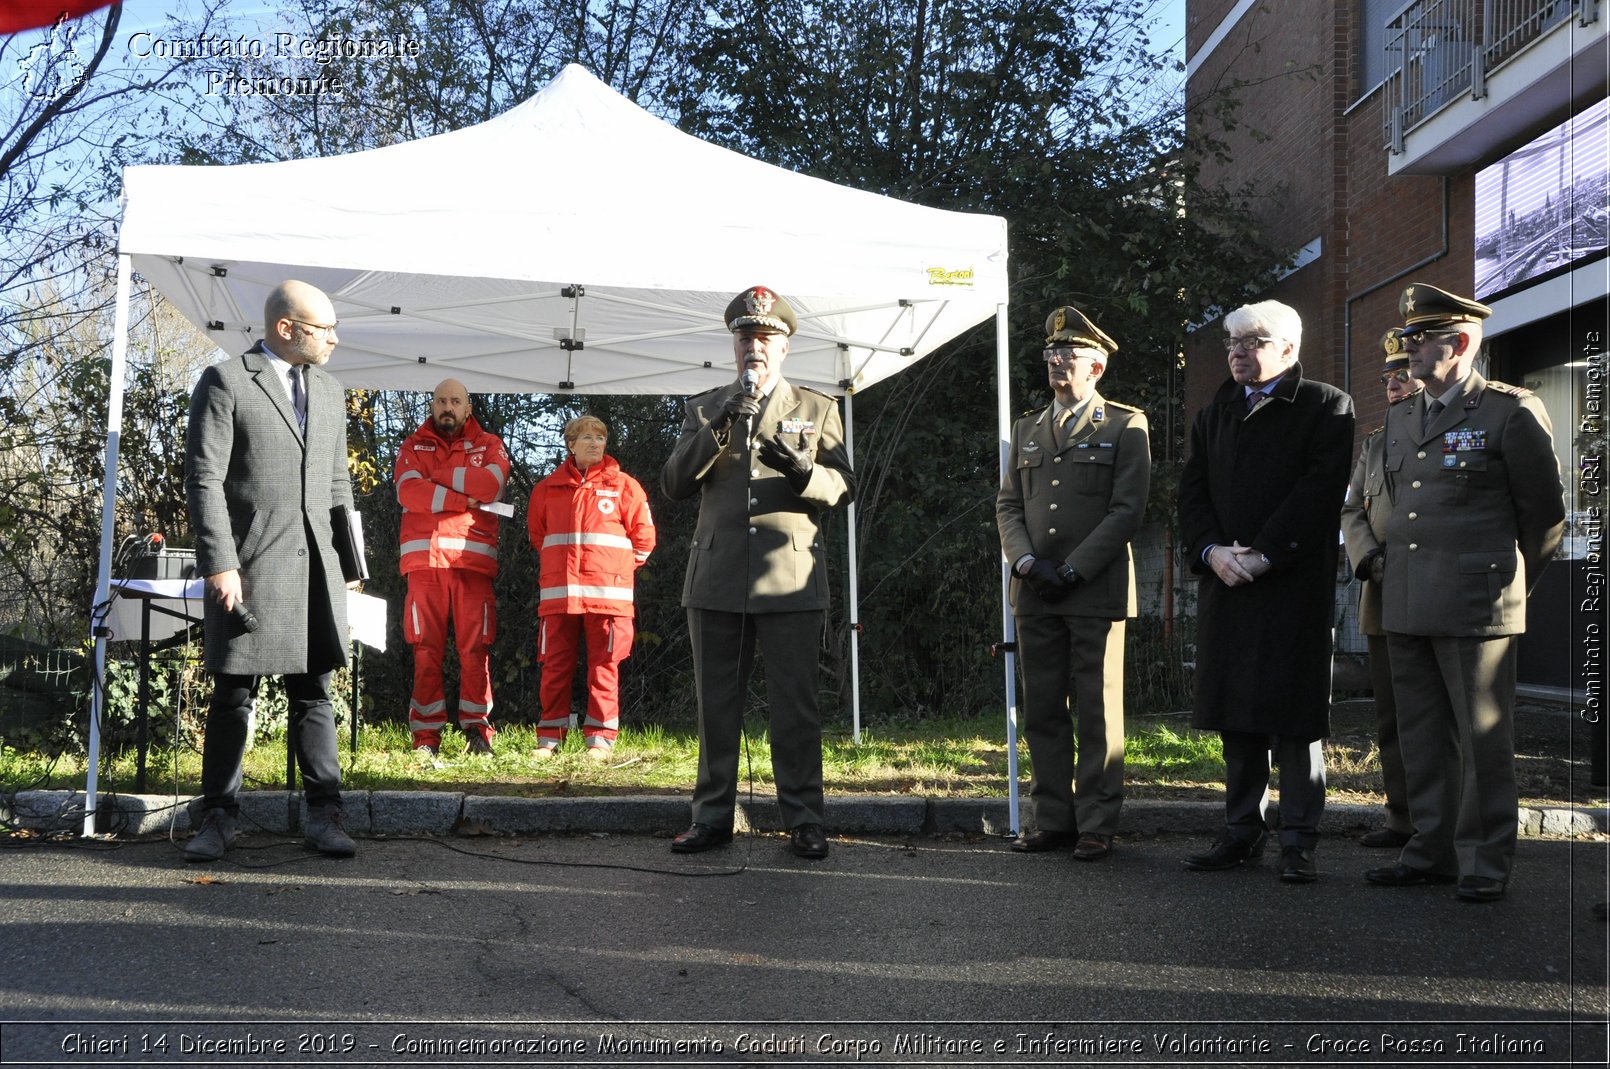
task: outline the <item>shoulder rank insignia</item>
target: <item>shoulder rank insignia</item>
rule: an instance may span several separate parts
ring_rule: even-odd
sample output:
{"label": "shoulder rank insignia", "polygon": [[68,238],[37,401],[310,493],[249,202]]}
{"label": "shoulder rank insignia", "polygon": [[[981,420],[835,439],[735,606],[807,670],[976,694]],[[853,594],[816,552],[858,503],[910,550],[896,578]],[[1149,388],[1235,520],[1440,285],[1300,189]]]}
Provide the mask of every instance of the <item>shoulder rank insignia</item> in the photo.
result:
{"label": "shoulder rank insignia", "polygon": [[1128,412],[1133,412],[1138,413],[1142,411],[1140,408],[1114,401],[1104,398],[1104,402],[1107,406]]}
{"label": "shoulder rank insignia", "polygon": [[[1533,395],[1533,391],[1526,388],[1497,381],[1489,380],[1486,384],[1486,389],[1516,397],[1525,397]],[[1472,403],[1479,395],[1475,395],[1467,403],[1467,407],[1474,407]]]}

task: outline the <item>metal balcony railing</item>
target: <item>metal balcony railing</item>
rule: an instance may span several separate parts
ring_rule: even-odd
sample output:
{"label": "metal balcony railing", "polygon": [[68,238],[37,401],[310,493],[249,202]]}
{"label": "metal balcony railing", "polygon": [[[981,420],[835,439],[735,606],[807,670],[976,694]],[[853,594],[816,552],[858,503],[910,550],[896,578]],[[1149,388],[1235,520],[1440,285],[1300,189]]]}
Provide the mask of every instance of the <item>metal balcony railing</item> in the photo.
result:
{"label": "metal balcony railing", "polygon": [[1394,65],[1386,81],[1385,145],[1393,154],[1401,154],[1406,133],[1467,91],[1473,100],[1486,96],[1486,77],[1557,25],[1575,16],[1585,26],[1599,19],[1600,0],[1412,0],[1387,21],[1387,49]]}

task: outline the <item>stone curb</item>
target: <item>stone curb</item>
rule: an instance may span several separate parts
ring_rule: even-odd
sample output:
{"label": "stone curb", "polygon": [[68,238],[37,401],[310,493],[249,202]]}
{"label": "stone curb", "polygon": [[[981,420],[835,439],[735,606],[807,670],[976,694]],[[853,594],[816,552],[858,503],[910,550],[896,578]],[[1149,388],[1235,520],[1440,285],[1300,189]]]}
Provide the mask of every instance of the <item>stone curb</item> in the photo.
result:
{"label": "stone curb", "polygon": [[[662,795],[559,798],[520,798],[417,791],[349,791],[344,794],[347,830],[359,836],[593,832],[627,834],[673,833],[685,827],[690,817],[686,796]],[[879,835],[959,834],[1010,835],[1008,801],[1004,798],[926,798],[903,796],[828,796],[826,817],[832,833]],[[118,837],[190,832],[200,800],[187,798],[176,805],[171,795],[102,794],[98,831]],[[1222,831],[1222,802],[1138,799],[1125,802],[1120,834],[1176,833],[1209,836]],[[83,825],[85,800],[82,791],[23,791],[0,800],[0,822],[43,833],[79,832]],[[1518,813],[1518,832],[1523,837],[1583,835],[1610,831],[1610,810],[1600,807],[1521,808]],[[241,828],[286,835],[305,825],[307,810],[298,793],[245,791],[241,796]],[[1330,834],[1372,828],[1381,821],[1377,806],[1333,803],[1326,806],[1320,829]],[[757,795],[739,802],[736,830],[780,831],[783,827],[774,796]],[[1279,810],[1271,805],[1271,824]]]}

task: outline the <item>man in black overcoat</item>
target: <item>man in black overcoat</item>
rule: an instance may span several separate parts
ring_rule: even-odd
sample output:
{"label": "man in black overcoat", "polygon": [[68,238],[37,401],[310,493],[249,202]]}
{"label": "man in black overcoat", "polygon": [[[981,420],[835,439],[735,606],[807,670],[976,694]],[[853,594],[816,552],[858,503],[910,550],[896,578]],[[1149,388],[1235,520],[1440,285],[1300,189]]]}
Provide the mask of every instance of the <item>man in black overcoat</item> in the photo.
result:
{"label": "man in black overcoat", "polygon": [[1193,725],[1221,733],[1226,767],[1226,830],[1210,850],[1184,859],[1187,869],[1225,870],[1262,855],[1267,841],[1266,809],[1272,759],[1279,768],[1281,880],[1304,884],[1317,879],[1314,854],[1326,788],[1321,740],[1327,736],[1340,507],[1348,484],[1354,427],[1352,398],[1334,387],[1305,378],[1298,358],[1302,324],[1294,308],[1269,300],[1238,308],[1224,319],[1230,377],[1195,418],[1179,492],[1182,543],[1193,571],[1200,575]]}

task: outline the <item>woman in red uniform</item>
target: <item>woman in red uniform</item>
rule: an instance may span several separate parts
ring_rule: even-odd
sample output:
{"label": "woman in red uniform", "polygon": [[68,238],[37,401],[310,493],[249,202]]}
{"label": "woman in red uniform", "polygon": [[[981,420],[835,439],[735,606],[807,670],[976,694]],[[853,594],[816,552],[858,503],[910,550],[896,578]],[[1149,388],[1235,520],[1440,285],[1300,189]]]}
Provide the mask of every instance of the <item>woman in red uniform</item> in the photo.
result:
{"label": "woman in red uniform", "polygon": [[538,658],[543,668],[537,757],[552,758],[563,740],[570,715],[572,684],[583,634],[587,645],[588,708],[582,727],[589,759],[607,761],[619,731],[618,667],[632,646],[634,572],[646,561],[657,539],[644,488],[605,453],[608,429],[598,418],[585,414],[569,421],[563,431],[570,458],[533,489],[528,511],[529,539],[541,558]]}

